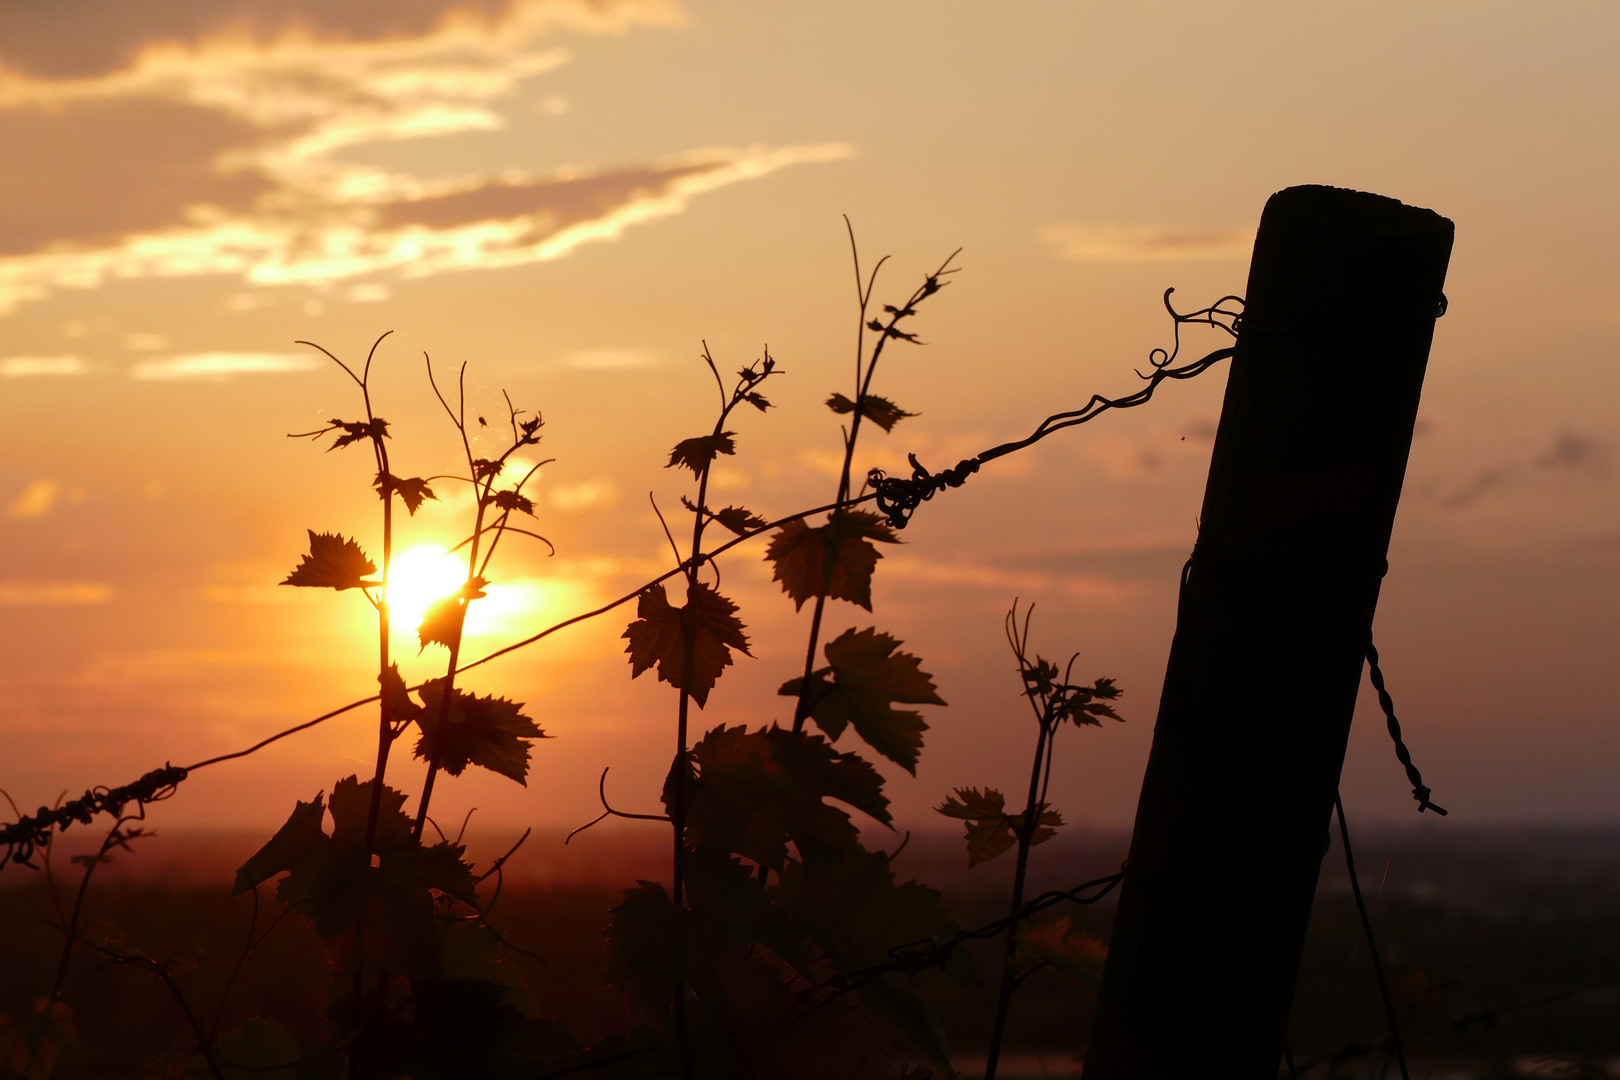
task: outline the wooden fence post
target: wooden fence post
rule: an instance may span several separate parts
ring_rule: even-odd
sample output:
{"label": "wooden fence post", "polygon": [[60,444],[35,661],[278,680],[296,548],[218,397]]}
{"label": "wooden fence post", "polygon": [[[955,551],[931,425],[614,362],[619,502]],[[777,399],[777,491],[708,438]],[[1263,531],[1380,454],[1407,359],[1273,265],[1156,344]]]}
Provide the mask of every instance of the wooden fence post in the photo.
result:
{"label": "wooden fence post", "polygon": [[1279,191],[1266,204],[1255,244],[1243,316],[1212,458],[1196,547],[1184,581],[1177,624],[1084,1074],[1087,1080],[1275,1080],[1303,946],[1409,450],[1454,231],[1451,220],[1382,196],[1309,185]]}

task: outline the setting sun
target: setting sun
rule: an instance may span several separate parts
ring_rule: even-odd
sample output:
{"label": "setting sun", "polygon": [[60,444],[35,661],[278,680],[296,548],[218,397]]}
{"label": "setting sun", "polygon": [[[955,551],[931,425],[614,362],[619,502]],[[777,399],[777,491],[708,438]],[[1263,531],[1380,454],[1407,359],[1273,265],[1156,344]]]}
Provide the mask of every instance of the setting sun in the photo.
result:
{"label": "setting sun", "polygon": [[417,545],[397,555],[392,559],[388,596],[392,632],[397,637],[414,636],[427,608],[435,601],[456,592],[466,580],[466,565],[441,547],[433,545]]}

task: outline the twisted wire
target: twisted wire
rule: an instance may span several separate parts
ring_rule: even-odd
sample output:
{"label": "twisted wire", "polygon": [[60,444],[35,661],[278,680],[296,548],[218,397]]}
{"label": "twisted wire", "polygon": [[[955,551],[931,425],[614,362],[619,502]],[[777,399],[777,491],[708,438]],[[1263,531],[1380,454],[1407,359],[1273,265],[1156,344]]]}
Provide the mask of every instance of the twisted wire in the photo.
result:
{"label": "twisted wire", "polygon": [[188,769],[168,764],[151,771],[132,783],[113,788],[99,787],[88,790],[80,797],[55,807],[41,807],[37,813],[0,828],[0,869],[9,862],[35,868],[32,858],[35,852],[48,844],[52,827],[64,832],[72,823],[89,824],[96,814],[104,812],[118,817],[126,805],[132,802],[142,805],[169,798],[188,773]]}
{"label": "twisted wire", "polygon": [[916,974],[929,968],[945,966],[957,948],[968,941],[989,939],[1057,904],[1068,902],[1083,905],[1095,904],[1107,896],[1123,879],[1124,867],[1118,873],[1091,880],[1068,890],[1055,890],[1042,893],[1009,915],[974,929],[959,930],[948,939],[927,938],[898,945],[889,950],[887,962],[852,972],[837,974],[815,988],[819,990],[832,989],[834,993],[818,1002],[797,1019],[801,1019],[886,974],[897,973]]}
{"label": "twisted wire", "polygon": [[913,471],[910,477],[889,476],[882,469],[871,469],[867,481],[874,491],[879,508],[893,528],[904,529],[916,508],[947,487],[959,487],[986,462],[1025,448],[1055,432],[1089,422],[1108,410],[1137,407],[1150,401],[1157,387],[1165,380],[1183,380],[1197,376],[1216,363],[1235,355],[1232,347],[1217,350],[1179,367],[1175,366],[1181,345],[1179,333],[1183,324],[1196,323],[1220,329],[1235,338],[1241,326],[1243,298],[1227,295],[1208,307],[1185,313],[1176,311],[1170,299],[1173,289],[1165,290],[1163,303],[1173,322],[1173,347],[1152,349],[1147,359],[1152,374],[1136,373],[1148,384],[1132,394],[1112,399],[1096,393],[1081,408],[1054,414],[1043,420],[1027,438],[998,445],[938,473],[930,473],[912,453],[907,455]]}
{"label": "twisted wire", "polygon": [[1394,744],[1396,755],[1412,785],[1413,798],[1419,803],[1418,811],[1431,810],[1442,817],[1448,815],[1446,810],[1430,801],[1431,789],[1423,784],[1421,774],[1413,762],[1409,751],[1403,739],[1401,726],[1396,716],[1393,700],[1387,689],[1375,645],[1369,635],[1366,651],[1370,678],[1385,716],[1387,729]]}

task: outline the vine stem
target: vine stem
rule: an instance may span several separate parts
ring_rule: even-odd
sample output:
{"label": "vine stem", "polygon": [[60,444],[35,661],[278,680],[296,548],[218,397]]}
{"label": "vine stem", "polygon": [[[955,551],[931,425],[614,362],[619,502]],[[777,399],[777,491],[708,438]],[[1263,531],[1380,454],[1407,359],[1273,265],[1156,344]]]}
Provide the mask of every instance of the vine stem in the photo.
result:
{"label": "vine stem", "polygon": [[[51,1011],[60,998],[74,947],[78,939],[77,929],[93,872],[106,860],[109,851],[126,843],[121,833],[122,828],[128,821],[141,820],[145,817],[144,812],[134,815],[120,816],[109,830],[96,855],[86,862],[70,915],[64,927],[65,938],[62,951],[46,1003],[45,1018],[48,1022]],[[31,1039],[24,1076],[32,1076],[36,1057],[41,1047],[39,1039]]]}
{"label": "vine stem", "polygon": [[[913,313],[917,304],[940,289],[940,276],[950,272],[950,264],[961,250],[953,251],[898,310],[891,308],[889,321],[869,326],[867,318],[878,273],[888,258],[880,259],[866,279],[862,279],[857,245],[851,224],[846,216],[856,283],[859,310],[855,372],[856,397],[849,430],[844,439],[844,454],[835,504],[849,502],[853,459],[866,401],[878,362],[889,339],[901,336],[896,329],[900,321]],[[792,731],[801,734],[812,707],[810,699],[812,679],[826,603],[831,589],[841,538],[830,530],[824,537],[823,577],[813,610],[798,698],[796,702]],[[863,363],[865,334],[869,328],[879,333],[870,358]]]}
{"label": "vine stem", "polygon": [[[1032,766],[1028,798],[1022,827],[1016,830],[1017,848],[1015,872],[1009,914],[1017,914],[1023,906],[1029,856],[1034,831],[1039,821],[1039,790],[1043,758],[1051,732],[1044,719]],[[992,1035],[987,1058],[985,1080],[995,1080],[998,1061],[1012,998],[1021,982],[1017,974],[1017,960],[1018,924],[1008,927]]]}
{"label": "vine stem", "polygon": [[440,767],[446,729],[449,723],[455,692],[454,682],[457,671],[467,608],[470,604],[479,565],[478,557],[486,508],[499,467],[491,467],[483,480],[483,490],[479,491],[479,475],[466,430],[465,417],[465,362],[461,367],[458,379],[458,410],[452,413],[433,379],[431,361],[427,361],[429,381],[456,427],[462,442],[475,495],[475,518],[469,549],[467,574],[463,599],[459,607],[456,625],[449,643],[449,656],[446,674],[443,679],[437,719],[431,742],[428,767],[413,829],[413,840],[420,843],[436,778]]}

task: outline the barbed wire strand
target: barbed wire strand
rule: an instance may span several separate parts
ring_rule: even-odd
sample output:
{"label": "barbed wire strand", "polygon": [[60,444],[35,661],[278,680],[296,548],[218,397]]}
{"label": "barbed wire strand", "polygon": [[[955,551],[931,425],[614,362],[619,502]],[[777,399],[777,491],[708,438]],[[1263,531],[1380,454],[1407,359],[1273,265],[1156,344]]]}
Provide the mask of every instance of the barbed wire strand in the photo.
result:
{"label": "barbed wire strand", "polygon": [[1371,956],[1388,1025],[1391,1044],[1399,1066],[1402,1080],[1410,1080],[1410,1077],[1392,997],[1389,990],[1384,964],[1378,947],[1359,883],[1354,861],[1352,847],[1341,796],[1336,790],[1334,803],[1348,872],[1355,901]]}
{"label": "barbed wire strand", "polygon": [[[786,516],[740,535],[710,551],[699,554],[613,601],[565,620],[457,668],[456,675],[538,642],[565,628],[599,616],[638,598],[648,589],[714,558],[735,546],[788,523],[820,513],[838,511],[875,500],[893,527],[903,529],[916,507],[947,486],[958,487],[985,462],[1025,448],[1059,430],[1085,423],[1106,411],[1145,404],[1165,379],[1190,379],[1235,353],[1231,348],[1217,350],[1178,368],[1173,365],[1180,351],[1180,326],[1195,323],[1218,328],[1236,338],[1241,320],[1241,298],[1227,295],[1206,308],[1187,313],[1177,312],[1169,299],[1174,290],[1166,289],[1162,300],[1173,321],[1173,349],[1154,348],[1147,357],[1152,375],[1137,374],[1149,383],[1134,394],[1115,399],[1094,394],[1084,407],[1048,416],[1028,438],[998,445],[940,474],[929,474],[912,453],[913,476],[909,479],[885,477],[880,469],[868,474],[873,491]],[[97,814],[133,800],[144,803],[171,796],[178,784],[198,769],[251,755],[282,739],[379,700],[375,694],[354,701],[268,737],[242,750],[215,756],[188,766],[165,765],[129,785],[112,789],[97,788],[55,810],[42,806],[39,812],[0,827],[0,870],[9,863],[33,866],[32,855],[55,827],[65,831],[72,823],[88,823]],[[156,781],[159,797],[139,794]]]}
{"label": "barbed wire strand", "polygon": [[1148,354],[1151,375],[1137,374],[1149,384],[1134,393],[1114,399],[1095,393],[1082,408],[1050,415],[1025,439],[1000,444],[937,474],[930,473],[912,453],[907,455],[913,471],[910,478],[890,477],[882,469],[870,469],[867,480],[877,494],[878,505],[892,527],[903,530],[917,507],[947,487],[959,487],[987,461],[1024,449],[1055,432],[1089,422],[1109,410],[1137,407],[1150,401],[1158,386],[1167,379],[1182,380],[1192,378],[1235,354],[1234,347],[1219,349],[1180,367],[1173,366],[1181,346],[1179,335],[1182,324],[1196,323],[1218,328],[1236,338],[1241,326],[1243,298],[1228,295],[1205,308],[1186,313],[1176,311],[1170,299],[1174,289],[1166,289],[1162,302],[1173,320],[1174,344],[1170,351],[1157,347]]}
{"label": "barbed wire strand", "polygon": [[[1441,1024],[1420,1029],[1414,1033],[1421,1038],[1453,1032],[1465,1032],[1475,1027],[1493,1028],[1499,1018],[1561,1002],[1600,989],[1605,989],[1620,984],[1620,974],[1593,982],[1505,1006],[1483,1008],[1458,1015]],[[1350,1041],[1325,1054],[1298,1062],[1295,1076],[1302,1075],[1320,1065],[1343,1064],[1355,1058],[1367,1056],[1375,1050],[1374,1045],[1364,1041]]]}
{"label": "barbed wire strand", "polygon": [[1011,914],[972,930],[960,930],[944,941],[934,938],[916,940],[890,948],[886,962],[853,972],[837,974],[812,989],[816,991],[831,989],[835,991],[794,1019],[795,1023],[885,974],[897,973],[916,974],[926,969],[946,965],[957,947],[969,941],[989,939],[1057,904],[1068,902],[1083,905],[1095,904],[1107,896],[1123,880],[1125,868],[1122,864],[1121,872],[1086,882],[1068,890],[1056,890],[1042,893]]}
{"label": "barbed wire strand", "polygon": [[1447,816],[1446,810],[1430,801],[1431,789],[1423,784],[1421,774],[1413,762],[1410,753],[1403,740],[1401,725],[1396,716],[1394,703],[1387,689],[1379,661],[1379,654],[1370,636],[1365,650],[1370,680],[1376,692],[1380,706],[1385,715],[1387,730],[1394,743],[1396,755],[1413,787],[1413,797],[1419,802],[1418,811],[1430,810],[1441,816]]}

